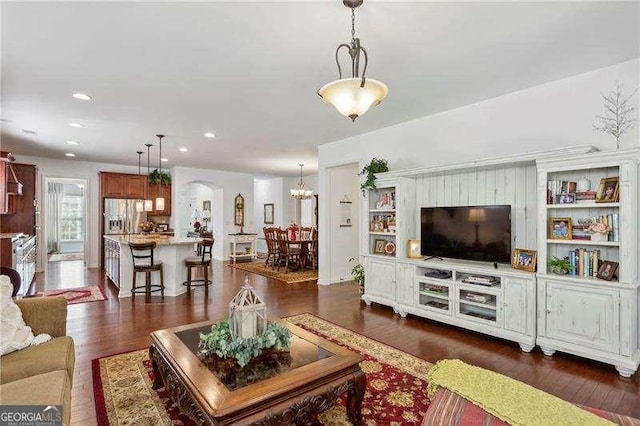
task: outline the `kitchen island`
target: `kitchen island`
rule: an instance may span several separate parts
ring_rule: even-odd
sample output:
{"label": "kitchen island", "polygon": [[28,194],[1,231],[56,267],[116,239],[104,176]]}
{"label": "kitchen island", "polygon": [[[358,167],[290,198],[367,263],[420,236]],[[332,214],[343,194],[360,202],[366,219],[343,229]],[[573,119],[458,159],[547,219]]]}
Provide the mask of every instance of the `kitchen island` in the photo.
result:
{"label": "kitchen island", "polygon": [[[187,271],[183,259],[194,255],[196,244],[202,241],[202,238],[185,238],[157,235],[103,235],[105,245],[116,249],[114,253],[105,259],[105,269],[113,282],[119,289],[119,298],[131,297],[131,292],[133,276],[133,263],[129,243],[141,243],[155,241],[156,245],[154,252],[154,261],[161,261],[163,265],[165,296],[176,296],[185,292],[187,288],[181,284],[187,279]],[[159,273],[152,273],[152,284],[159,284]],[[144,274],[139,274],[137,283],[144,282]],[[160,296],[158,292],[154,294]]]}

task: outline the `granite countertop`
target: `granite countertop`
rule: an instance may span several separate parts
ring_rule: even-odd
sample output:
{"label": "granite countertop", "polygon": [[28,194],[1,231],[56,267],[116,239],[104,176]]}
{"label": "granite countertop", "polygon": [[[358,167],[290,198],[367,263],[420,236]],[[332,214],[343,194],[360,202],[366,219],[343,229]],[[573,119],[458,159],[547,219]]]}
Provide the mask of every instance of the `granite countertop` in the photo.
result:
{"label": "granite countertop", "polygon": [[103,237],[117,242],[122,245],[122,244],[127,245],[131,242],[136,243],[152,242],[152,241],[156,242],[157,246],[172,245],[185,245],[198,243],[202,241],[202,238],[195,238],[175,237],[164,235],[144,235],[139,234],[135,235],[104,235]]}

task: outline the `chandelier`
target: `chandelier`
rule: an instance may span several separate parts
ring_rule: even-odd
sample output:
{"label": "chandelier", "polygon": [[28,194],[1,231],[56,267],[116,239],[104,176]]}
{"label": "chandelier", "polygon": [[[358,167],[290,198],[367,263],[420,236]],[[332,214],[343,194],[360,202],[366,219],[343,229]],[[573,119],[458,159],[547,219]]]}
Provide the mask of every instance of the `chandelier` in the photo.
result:
{"label": "chandelier", "polygon": [[312,190],[305,189],[305,185],[302,178],[302,169],[305,164],[300,164],[300,180],[297,185],[297,188],[290,190],[290,194],[297,199],[307,199],[311,197],[313,193]]}
{"label": "chandelier", "polygon": [[[377,80],[365,78],[368,60],[367,50],[360,44],[360,39],[355,37],[355,9],[362,4],[364,0],[342,0],[345,6],[351,9],[352,20],[351,44],[341,43],[336,50],[336,60],[340,78],[325,85],[317,92],[323,101],[332,105],[343,115],[349,118],[354,122],[359,116],[363,114],[373,105],[378,105],[384,99],[388,92],[387,85]],[[338,58],[339,51],[343,47],[347,49],[351,60],[352,78],[342,78],[342,72]],[[361,78],[359,72],[360,58],[361,52],[364,56],[364,65]]]}

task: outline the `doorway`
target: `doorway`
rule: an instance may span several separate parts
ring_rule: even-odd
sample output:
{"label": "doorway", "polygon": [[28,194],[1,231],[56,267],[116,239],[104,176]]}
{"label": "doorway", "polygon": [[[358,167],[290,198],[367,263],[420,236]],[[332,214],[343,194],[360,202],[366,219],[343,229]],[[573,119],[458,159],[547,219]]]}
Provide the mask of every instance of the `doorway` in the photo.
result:
{"label": "doorway", "polygon": [[47,255],[47,262],[59,262],[80,261],[86,263],[85,249],[87,240],[86,223],[86,216],[87,206],[86,197],[87,181],[83,179],[59,178],[45,178],[45,216],[44,220],[45,230],[45,237],[44,241]]}

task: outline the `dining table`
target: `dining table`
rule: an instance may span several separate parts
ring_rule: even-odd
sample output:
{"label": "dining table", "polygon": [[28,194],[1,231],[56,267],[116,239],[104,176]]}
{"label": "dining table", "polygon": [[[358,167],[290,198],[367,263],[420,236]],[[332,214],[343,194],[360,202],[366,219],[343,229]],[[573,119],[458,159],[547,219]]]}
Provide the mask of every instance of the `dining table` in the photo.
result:
{"label": "dining table", "polygon": [[289,249],[300,248],[300,269],[307,269],[307,256],[311,249],[311,245],[314,240],[312,239],[292,239],[288,238],[287,242],[289,246]]}

